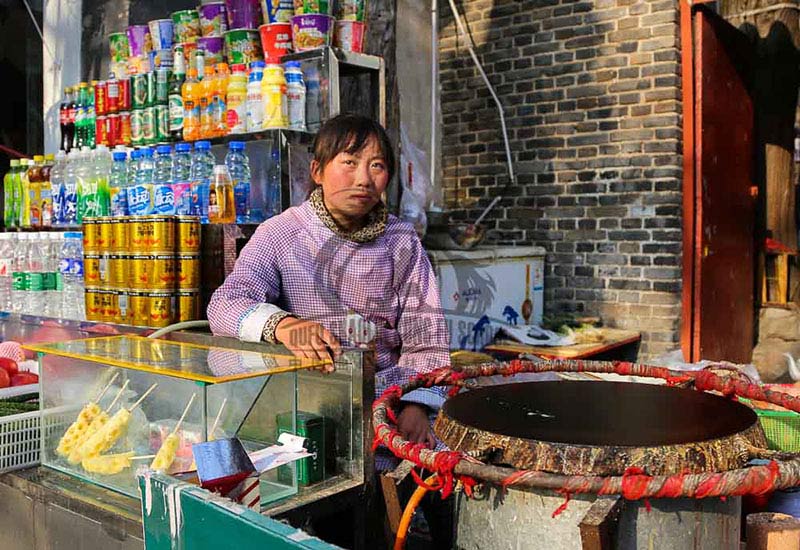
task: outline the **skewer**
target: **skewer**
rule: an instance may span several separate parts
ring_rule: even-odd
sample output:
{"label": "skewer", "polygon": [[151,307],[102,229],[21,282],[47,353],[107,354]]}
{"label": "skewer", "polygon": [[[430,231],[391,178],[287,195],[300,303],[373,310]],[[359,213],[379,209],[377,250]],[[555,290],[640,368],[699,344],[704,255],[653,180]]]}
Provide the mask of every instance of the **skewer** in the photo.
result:
{"label": "skewer", "polygon": [[154,383],[134,404],[130,407],[129,412],[134,410],[138,405],[140,405],[143,400],[156,388],[158,384]]}
{"label": "skewer", "polygon": [[127,379],[121,388],[118,392],[114,399],[107,409],[107,412],[110,412],[113,407],[121,396],[127,387],[130,381],[128,380]]}
{"label": "skewer", "polygon": [[108,390],[119,375],[121,373],[116,372],[109,381],[106,385],[100,392],[97,397],[92,401],[95,403],[99,403],[99,402]]}
{"label": "skewer", "polygon": [[222,403],[210,430],[208,434],[209,441],[212,438],[215,431],[221,418],[221,415],[227,402],[227,398],[225,398]]}
{"label": "skewer", "polygon": [[130,458],[131,461],[136,460],[141,460],[150,459],[156,456],[154,455],[156,454],[152,454],[148,455],[134,456]]}
{"label": "skewer", "polygon": [[172,433],[174,434],[178,431],[188,412],[195,398],[196,394],[192,394],[190,399]]}

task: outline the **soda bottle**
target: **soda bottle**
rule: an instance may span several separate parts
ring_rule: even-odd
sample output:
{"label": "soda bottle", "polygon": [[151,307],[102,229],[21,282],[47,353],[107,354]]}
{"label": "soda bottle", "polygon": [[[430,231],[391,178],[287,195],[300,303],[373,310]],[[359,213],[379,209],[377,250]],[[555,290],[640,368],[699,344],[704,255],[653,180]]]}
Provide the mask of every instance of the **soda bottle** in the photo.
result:
{"label": "soda bottle", "polygon": [[41,211],[41,226],[44,228],[50,228],[52,225],[52,210],[53,208],[51,176],[55,161],[54,155],[47,153],[41,173],[40,196],[39,202]]}
{"label": "soda bottle", "polygon": [[82,81],[79,85],[75,109],[75,130],[73,144],[73,148],[78,149],[88,145],[87,121],[88,119],[88,83]]}
{"label": "soda bottle", "polygon": [[93,155],[94,159],[94,176],[93,178],[96,183],[95,216],[108,216],[110,209],[110,198],[109,181],[113,163],[113,158],[108,148],[104,145],[99,145]]}
{"label": "soda bottle", "polygon": [[184,107],[183,136],[185,140],[190,141],[198,140],[200,133],[200,105],[198,96],[199,86],[196,69],[190,68],[187,72],[187,78],[182,87],[182,94]]}
{"label": "soda bottle", "polygon": [[96,145],[96,124],[95,101],[95,87],[99,81],[93,80],[90,87],[87,90],[86,103],[87,105],[85,126],[86,124],[86,136],[87,144],[90,148],[94,148]]}
{"label": "soda bottle", "polygon": [[91,151],[87,145],[80,149],[80,154],[77,159],[75,172],[77,184],[76,191],[76,213],[75,222],[80,225],[83,221],[83,217],[87,215],[87,211],[91,213],[94,211],[94,203],[96,195],[96,186],[93,180],[93,167]]}
{"label": "soda bottle", "polygon": [[245,146],[244,142],[233,141],[229,143],[229,151],[225,158],[225,163],[228,169],[234,193],[235,215],[236,223],[246,223],[250,222],[250,208],[251,200],[250,195],[251,181],[249,160],[245,152]]}
{"label": "soda bottle", "polygon": [[30,183],[29,179],[30,173],[34,165],[32,160],[28,159],[21,159],[20,184],[21,197],[20,208],[20,218],[19,227],[26,228],[31,228],[30,207]]}
{"label": "soda bottle", "polygon": [[139,216],[148,215],[153,213],[153,174],[154,170],[153,153],[152,148],[146,147],[140,150],[140,156],[137,168],[134,184],[128,186],[128,204],[130,215],[135,216]]}
{"label": "soda bottle", "polygon": [[64,225],[64,210],[65,184],[67,157],[66,153],[62,150],[57,153],[55,157],[55,163],[51,171],[50,179],[52,210],[51,217],[51,226],[60,227]]}
{"label": "soda bottle", "polygon": [[14,201],[15,183],[19,170],[20,163],[18,159],[11,159],[9,171],[5,174],[3,182],[4,204],[4,226],[6,229],[16,227],[19,218],[15,216]]}
{"label": "soda bottle", "polygon": [[110,214],[113,216],[128,216],[128,211],[127,195],[128,177],[127,154],[123,151],[114,151],[112,169],[109,181],[110,207]]}
{"label": "soda bottle", "polygon": [[28,203],[27,207],[29,211],[28,218],[29,223],[28,226],[34,229],[41,229],[41,200],[42,178],[42,171],[44,163],[44,155],[35,155],[33,159],[33,165],[28,168]]}
{"label": "soda bottle", "polygon": [[20,159],[16,161],[18,163],[17,167],[14,171],[11,183],[11,194],[12,192],[11,201],[10,222],[13,223],[13,227],[19,227],[21,214],[20,211],[22,200],[22,190],[21,186],[22,182],[21,173],[25,170]]}
{"label": "soda bottle", "polygon": [[173,168],[172,147],[168,145],[159,145],[157,148],[157,155],[154,165],[153,188],[153,194],[154,210],[156,214],[163,215],[169,215],[174,214],[175,210],[174,197],[172,183],[172,172]]}
{"label": "soda bottle", "polygon": [[211,179],[213,175],[213,168],[215,164],[215,160],[210,148],[210,142],[206,141],[198,141],[195,145],[195,151],[192,157],[191,171],[192,185],[192,215],[199,215],[201,219],[201,223],[208,223],[208,196]]}
{"label": "soda bottle", "polygon": [[228,131],[227,120],[227,91],[229,80],[229,72],[228,65],[224,63],[217,64],[217,73],[215,85],[213,89],[211,112],[211,120],[212,132],[215,137],[219,137],[227,135]]}
{"label": "soda bottle", "polygon": [[179,141],[183,139],[184,114],[184,105],[182,93],[182,88],[186,78],[185,61],[182,53],[176,51],[174,58],[174,66],[172,75],[169,86],[169,129],[170,135],[174,140]]}
{"label": "soda bottle", "polygon": [[200,87],[200,138],[205,139],[213,137],[212,120],[213,97],[216,86],[216,78],[213,66],[205,66],[205,72]]}
{"label": "soda bottle", "polygon": [[59,108],[59,116],[61,135],[61,150],[70,151],[74,137],[74,120],[71,120],[71,111],[74,107],[72,97],[72,87],[66,87],[64,90],[64,99]]}
{"label": "soda bottle", "polygon": [[173,197],[175,208],[175,213],[179,215],[187,215],[191,214],[192,183],[191,174],[191,144],[187,143],[178,143],[175,148],[175,155],[173,156],[172,171],[172,181]]}
{"label": "soda bottle", "polygon": [[208,198],[208,223],[214,223],[227,224],[234,223],[236,216],[234,205],[234,193],[227,167],[224,165],[215,165],[213,169],[213,179],[209,189]]}

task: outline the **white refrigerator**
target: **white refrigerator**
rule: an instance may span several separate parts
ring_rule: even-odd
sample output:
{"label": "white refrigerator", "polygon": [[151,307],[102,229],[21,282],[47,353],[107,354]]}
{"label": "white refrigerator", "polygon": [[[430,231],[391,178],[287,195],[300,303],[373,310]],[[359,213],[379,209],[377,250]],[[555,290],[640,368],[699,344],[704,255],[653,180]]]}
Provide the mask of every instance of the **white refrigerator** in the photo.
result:
{"label": "white refrigerator", "polygon": [[545,250],[540,247],[481,247],[468,251],[427,251],[439,284],[442,304],[450,333],[451,349],[479,350],[491,341],[501,324],[508,323],[520,326],[541,323],[543,312],[544,261]]}

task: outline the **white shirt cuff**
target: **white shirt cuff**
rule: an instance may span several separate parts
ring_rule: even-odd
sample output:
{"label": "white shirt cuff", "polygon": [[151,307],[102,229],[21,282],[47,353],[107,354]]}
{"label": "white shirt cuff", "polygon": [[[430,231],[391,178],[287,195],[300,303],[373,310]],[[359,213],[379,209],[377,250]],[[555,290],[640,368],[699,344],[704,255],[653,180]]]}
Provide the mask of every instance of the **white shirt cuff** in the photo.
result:
{"label": "white shirt cuff", "polygon": [[285,311],[273,304],[263,303],[256,306],[246,313],[239,325],[238,332],[238,338],[243,341],[248,342],[262,342],[262,332],[267,321],[271,316],[277,313],[282,313]]}

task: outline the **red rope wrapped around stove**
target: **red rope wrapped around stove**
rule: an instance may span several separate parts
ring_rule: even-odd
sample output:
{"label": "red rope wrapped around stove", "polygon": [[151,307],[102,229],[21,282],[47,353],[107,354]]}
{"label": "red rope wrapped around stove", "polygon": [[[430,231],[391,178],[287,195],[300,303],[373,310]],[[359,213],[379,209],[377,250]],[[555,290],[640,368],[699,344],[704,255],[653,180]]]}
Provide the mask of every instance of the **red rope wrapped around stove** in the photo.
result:
{"label": "red rope wrapped around stove", "polygon": [[669,385],[693,382],[697,391],[716,391],[728,397],[738,396],[772,403],[800,413],[800,398],[765,388],[734,377],[721,377],[708,370],[689,372],[672,371],[668,368],[625,362],[569,361],[551,361],[539,362],[514,360],[506,363],[485,363],[462,367],[457,370],[443,368],[416,377],[403,387],[393,386],[373,403],[374,446],[384,445],[400,458],[410,460],[418,466],[437,473],[439,480],[435,489],[441,489],[443,498],[451,494],[455,480],[461,481],[470,496],[476,482],[475,478],[498,482],[504,488],[515,486],[543,488],[561,492],[568,502],[571,495],[589,493],[601,495],[619,494],[630,500],[654,498],[701,498],[766,494],[771,491],[800,485],[800,457],[730,471],[693,474],[682,473],[668,476],[650,476],[638,469],[630,468],[621,476],[569,476],[536,471],[496,467],[479,463],[464,453],[453,451],[436,452],[405,440],[389,422],[396,424],[393,410],[402,395],[420,387],[451,384],[457,393],[467,379],[497,375],[509,376],[520,373],[559,372],[594,372],[665,379]]}

